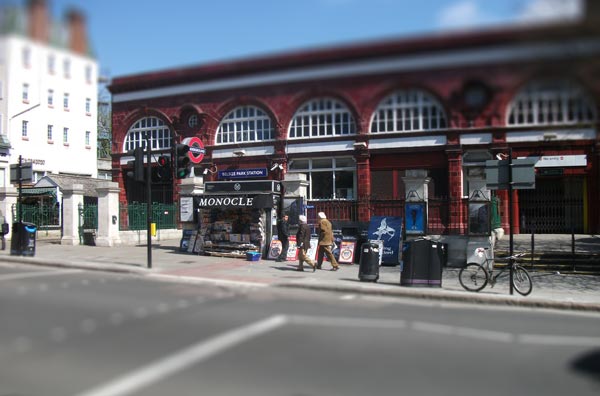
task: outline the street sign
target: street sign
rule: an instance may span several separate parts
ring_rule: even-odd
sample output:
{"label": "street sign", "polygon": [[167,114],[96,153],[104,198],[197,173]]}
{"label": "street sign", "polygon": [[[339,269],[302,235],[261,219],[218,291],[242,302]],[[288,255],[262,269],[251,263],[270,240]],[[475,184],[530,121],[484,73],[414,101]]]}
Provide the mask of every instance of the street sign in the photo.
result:
{"label": "street sign", "polygon": [[[536,162],[536,158],[525,158],[521,159],[512,159],[512,189],[535,189],[535,170],[534,166]],[[508,190],[510,177],[509,171],[509,160],[486,160],[486,188],[491,189]]]}
{"label": "street sign", "polygon": [[[26,163],[21,163],[21,182],[33,182],[33,176],[32,165],[31,161]],[[19,183],[19,179],[18,172],[19,164],[10,164],[10,183]]]}

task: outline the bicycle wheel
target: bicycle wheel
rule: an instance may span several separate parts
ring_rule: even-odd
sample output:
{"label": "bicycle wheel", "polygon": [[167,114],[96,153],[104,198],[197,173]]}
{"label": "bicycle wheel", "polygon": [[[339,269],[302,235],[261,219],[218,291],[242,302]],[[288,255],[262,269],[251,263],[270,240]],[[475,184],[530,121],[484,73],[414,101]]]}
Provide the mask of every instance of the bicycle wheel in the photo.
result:
{"label": "bicycle wheel", "polygon": [[530,276],[526,270],[522,267],[515,264],[513,274],[513,286],[516,291],[520,294],[524,296],[529,295],[532,291],[532,281]]}
{"label": "bicycle wheel", "polygon": [[488,274],[485,268],[478,264],[474,263],[469,263],[459,271],[459,282],[463,288],[469,291],[477,292],[483,289],[487,285],[488,281]]}

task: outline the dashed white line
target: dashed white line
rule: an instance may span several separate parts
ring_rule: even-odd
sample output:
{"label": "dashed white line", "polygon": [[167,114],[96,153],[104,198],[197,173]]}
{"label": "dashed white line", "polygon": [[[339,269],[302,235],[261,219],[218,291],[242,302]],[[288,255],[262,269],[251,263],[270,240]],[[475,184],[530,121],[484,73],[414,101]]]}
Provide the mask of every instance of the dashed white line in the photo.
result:
{"label": "dashed white line", "polygon": [[13,280],[32,278],[39,277],[52,276],[56,276],[83,272],[83,270],[73,269],[75,270],[57,270],[39,271],[23,273],[0,275],[0,281]]}
{"label": "dashed white line", "polygon": [[169,376],[200,362],[204,361],[221,352],[254,338],[274,330],[286,324],[287,320],[286,316],[278,315],[222,333],[209,339],[190,346],[180,351],[151,363],[113,381],[82,393],[76,396],[119,396],[131,394],[154,383],[158,382]]}

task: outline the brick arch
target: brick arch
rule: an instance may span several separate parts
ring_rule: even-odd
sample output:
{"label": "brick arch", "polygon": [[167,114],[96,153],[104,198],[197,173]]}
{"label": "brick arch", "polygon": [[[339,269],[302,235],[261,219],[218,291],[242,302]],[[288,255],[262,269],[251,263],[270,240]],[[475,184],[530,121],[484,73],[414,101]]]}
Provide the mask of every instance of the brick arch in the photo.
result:
{"label": "brick arch", "polygon": [[174,136],[174,132],[173,123],[175,120],[170,118],[166,113],[161,110],[155,109],[149,109],[146,108],[142,109],[138,109],[131,113],[124,119],[123,124],[124,128],[119,135],[120,135],[120,141],[114,142],[114,146],[118,148],[118,152],[125,152],[124,149],[125,138],[126,138],[129,131],[134,124],[138,121],[144,118],[152,117],[156,117],[164,122],[166,127],[170,130],[172,136]]}
{"label": "brick arch", "polygon": [[585,83],[584,79],[579,76],[568,73],[567,74],[552,70],[554,71],[543,71],[533,74],[526,75],[518,81],[518,83],[511,86],[506,89],[506,93],[505,100],[499,104],[500,117],[503,126],[508,126],[508,119],[511,105],[517,96],[531,84],[538,82],[553,81],[561,81],[571,83],[582,91],[584,96],[591,101],[591,106],[595,112],[596,121],[598,121],[600,114],[600,103],[595,96],[593,91],[587,88],[589,85]]}
{"label": "brick arch", "polygon": [[450,127],[451,107],[449,100],[443,98],[443,97],[437,90],[430,86],[422,84],[418,84],[406,82],[407,83],[397,83],[384,86],[375,91],[370,100],[363,107],[366,134],[370,134],[372,121],[376,110],[384,99],[398,91],[406,91],[413,90],[420,91],[429,95],[439,104],[444,112],[446,119],[447,126]]}
{"label": "brick arch", "polygon": [[225,116],[238,107],[245,106],[254,106],[265,112],[271,119],[274,130],[274,138],[276,141],[280,126],[279,118],[271,105],[260,99],[255,97],[240,96],[225,101],[218,106],[215,110],[209,113],[204,113],[208,115],[206,131],[210,145],[216,146],[216,134],[219,126]]}
{"label": "brick arch", "polygon": [[123,152],[123,145],[128,132],[134,123],[138,120],[145,117],[151,117],[153,116],[162,119],[166,124],[172,128],[173,121],[171,117],[167,115],[164,111],[154,108],[144,108],[135,109],[121,119],[113,117],[113,152]]}
{"label": "brick arch", "polygon": [[360,133],[360,123],[361,115],[358,110],[358,108],[353,98],[345,92],[336,90],[316,88],[316,89],[306,90],[292,97],[288,107],[289,111],[285,116],[287,117],[282,117],[282,122],[287,137],[288,131],[294,116],[300,107],[305,103],[311,100],[326,97],[338,100],[345,105],[353,117],[357,128],[357,134]]}

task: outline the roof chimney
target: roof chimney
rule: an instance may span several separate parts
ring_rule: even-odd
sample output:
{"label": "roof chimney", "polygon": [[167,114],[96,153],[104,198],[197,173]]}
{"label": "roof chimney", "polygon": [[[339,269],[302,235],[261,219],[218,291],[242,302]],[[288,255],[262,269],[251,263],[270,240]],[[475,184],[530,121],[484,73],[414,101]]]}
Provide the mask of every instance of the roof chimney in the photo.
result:
{"label": "roof chimney", "polygon": [[87,54],[88,50],[88,44],[86,32],[86,28],[85,17],[80,11],[71,9],[67,15],[69,34],[69,48],[73,51],[77,53],[83,54]]}
{"label": "roof chimney", "polygon": [[29,0],[28,5],[28,30],[29,36],[32,40],[47,43],[49,38],[49,21],[47,5],[45,0]]}

